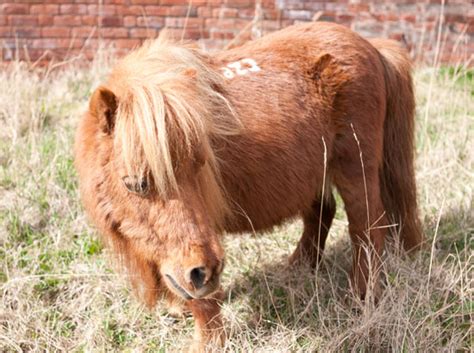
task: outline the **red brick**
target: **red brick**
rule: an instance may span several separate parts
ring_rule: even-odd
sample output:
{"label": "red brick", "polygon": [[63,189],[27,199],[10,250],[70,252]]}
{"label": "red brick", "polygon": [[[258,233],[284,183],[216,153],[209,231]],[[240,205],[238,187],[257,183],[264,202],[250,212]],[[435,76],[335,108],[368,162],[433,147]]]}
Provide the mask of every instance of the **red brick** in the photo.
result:
{"label": "red brick", "polygon": [[54,16],[54,25],[74,26],[80,25],[82,23],[81,16],[67,15],[58,15]]}
{"label": "red brick", "polygon": [[4,38],[11,37],[12,35],[12,27],[0,27],[0,38]]}
{"label": "red brick", "polygon": [[[36,65],[46,66],[50,60],[52,60],[54,56],[52,53],[41,49],[32,49],[28,48],[26,52],[21,51],[20,56],[23,60],[34,61]],[[38,60],[42,60],[39,63]]]}
{"label": "red brick", "polygon": [[31,25],[33,26],[38,24],[38,20],[37,16],[29,15],[10,15],[9,20],[10,25],[17,26],[22,26]]}
{"label": "red brick", "polygon": [[88,5],[87,9],[87,13],[90,15],[114,15],[118,14],[122,12],[120,7],[116,5]]}
{"label": "red brick", "polygon": [[131,0],[129,1],[133,4],[140,5],[157,5],[161,2],[158,0]]}
{"label": "red brick", "polygon": [[190,28],[188,28],[185,30],[184,37],[182,38],[186,39],[197,40],[200,38],[208,38],[209,36],[209,32],[206,30],[196,29]]}
{"label": "red brick", "polygon": [[354,20],[354,16],[349,14],[338,14],[336,18],[338,22],[339,23],[343,22],[344,23],[352,22]]}
{"label": "red brick", "polygon": [[253,9],[239,9],[238,12],[238,16],[239,18],[248,19],[253,19],[255,15],[255,10]]}
{"label": "red brick", "polygon": [[165,25],[166,27],[175,28],[180,28],[184,27],[189,28],[198,28],[203,26],[204,22],[204,20],[199,18],[172,18],[170,17],[165,19]]}
{"label": "red brick", "polygon": [[102,28],[100,32],[100,35],[105,38],[124,38],[128,37],[128,30],[124,28]]}
{"label": "red brick", "polygon": [[80,48],[84,44],[83,40],[77,39],[72,40],[68,39],[48,38],[46,39],[34,39],[31,44],[32,49],[46,49],[69,48]]}
{"label": "red brick", "polygon": [[283,13],[283,17],[286,18],[294,20],[307,20],[307,21],[311,20],[312,16],[312,12],[311,11],[303,10],[284,10]]}
{"label": "red brick", "polygon": [[18,47],[20,47],[23,41],[20,40],[20,41],[15,38],[11,39],[9,38],[7,39],[2,41],[2,45],[4,48],[11,49],[16,49],[18,44]]}
{"label": "red brick", "polygon": [[[74,48],[70,49],[68,48],[65,54],[62,54],[58,53],[58,55],[66,55],[66,57],[81,57],[81,59],[84,55],[84,47],[80,47],[82,48]],[[78,63],[78,65],[81,65],[81,63]]]}
{"label": "red brick", "polygon": [[396,14],[386,12],[388,13],[379,13],[373,14],[373,18],[374,17],[379,21],[383,22],[390,21],[397,21],[399,20],[399,16]]}
{"label": "red brick", "polygon": [[[116,5],[121,5],[125,3],[127,3],[127,1],[121,0],[102,0],[104,4],[109,5],[115,4]],[[91,0],[91,2],[93,2],[97,3],[97,0]]]}
{"label": "red brick", "polygon": [[168,6],[143,6],[145,7],[141,7],[140,15],[151,16],[167,16],[169,15],[170,7]]}
{"label": "red brick", "polygon": [[[319,11],[323,11],[326,9],[326,5],[325,2],[305,2],[303,7],[299,9],[301,9],[308,10],[316,12]],[[293,9],[295,9],[294,7]]]}
{"label": "red brick", "polygon": [[8,21],[8,19],[6,15],[4,15],[0,14],[0,26],[4,26],[7,25]]}
{"label": "red brick", "polygon": [[279,21],[265,20],[263,22],[263,27],[265,31],[275,31],[280,29],[281,27],[281,25]]}
{"label": "red brick", "polygon": [[162,5],[183,5],[188,6],[190,1],[192,1],[192,5],[195,6],[202,6],[207,4],[207,0],[161,0],[160,3]]}
{"label": "red brick", "polygon": [[241,29],[246,26],[249,22],[249,21],[242,19],[219,19],[213,18],[211,19],[206,19],[205,22],[205,28],[213,28],[234,30],[237,31]]}
{"label": "red brick", "polygon": [[445,14],[445,21],[448,22],[467,22],[467,16],[461,13],[457,13],[459,14]]}
{"label": "red brick", "polygon": [[183,29],[172,28],[167,31],[171,38],[174,38],[178,40],[182,37],[185,39],[189,39],[196,40],[200,38],[205,38],[209,36],[209,35],[208,31],[193,28],[189,28],[185,30]]}
{"label": "red brick", "polygon": [[13,1],[22,2],[26,2],[32,4],[43,4],[46,2],[52,4],[64,4],[74,2],[74,0],[63,0],[65,1],[57,0],[19,0],[15,0]]}
{"label": "red brick", "polygon": [[275,0],[262,0],[261,3],[262,7],[265,8],[274,9],[275,7]]}
{"label": "red brick", "polygon": [[348,4],[347,11],[351,13],[364,12],[364,11],[366,12],[370,10],[370,7],[368,3],[355,3],[351,4]]}
{"label": "red brick", "polygon": [[88,37],[84,42],[84,48],[91,49],[97,49],[100,47],[101,47],[108,42],[108,40],[104,40],[96,35],[92,37]]}
{"label": "red brick", "polygon": [[235,9],[227,8],[216,8],[218,9],[214,9],[212,12],[213,17],[224,18],[233,18],[237,17],[239,10]]}
{"label": "red brick", "polygon": [[72,28],[71,33],[72,37],[77,38],[87,38],[95,36],[97,36],[98,32],[98,28],[93,26],[78,26],[80,27],[76,27]]}
{"label": "red brick", "polygon": [[117,27],[122,26],[122,17],[116,16],[105,16],[99,18],[99,23],[104,27]]}
{"label": "red brick", "polygon": [[53,4],[48,4],[44,5],[31,5],[30,10],[30,14],[46,14],[51,15],[58,14],[59,12],[59,5]]}
{"label": "red brick", "polygon": [[115,6],[115,10],[116,14],[120,15],[124,15],[125,11],[125,8],[128,6],[120,5],[113,5]]}
{"label": "red brick", "polygon": [[81,53],[86,59],[91,61],[94,60],[97,54],[97,50],[92,49],[88,49],[84,50],[84,48],[81,52]]}
{"label": "red brick", "polygon": [[125,15],[145,15],[145,7],[141,6],[126,6],[125,8],[124,6],[123,13]]}
{"label": "red brick", "polygon": [[172,16],[176,17],[183,16],[196,17],[197,15],[197,8],[193,6],[190,7],[186,6],[171,6],[169,9],[168,16]]}
{"label": "red brick", "polygon": [[214,7],[218,7],[223,6],[224,3],[225,5],[225,0],[208,0],[207,3],[208,6]]}
{"label": "red brick", "polygon": [[438,22],[436,21],[425,21],[422,27],[427,31],[432,31],[436,28],[437,30],[438,26]]}
{"label": "red brick", "polygon": [[81,24],[84,25],[91,26],[98,25],[98,18],[100,17],[94,16],[88,15],[90,16],[82,16],[81,19]]}
{"label": "red brick", "polygon": [[58,38],[67,38],[69,37],[71,33],[71,29],[68,27],[61,27],[55,26],[53,27],[42,27],[41,32],[43,37]]}
{"label": "red brick", "polygon": [[130,49],[122,48],[115,48],[115,52],[117,56],[117,57],[121,57],[129,53],[130,51]]}
{"label": "red brick", "polygon": [[118,39],[113,42],[113,43],[116,48],[131,48],[136,47],[141,44],[141,40],[137,39]]}
{"label": "red brick", "polygon": [[250,0],[226,0],[226,5],[230,7],[253,7],[254,5],[254,1]]}
{"label": "red brick", "polygon": [[[76,0],[47,0],[48,3],[58,4],[73,3],[78,1]],[[44,3],[47,1],[45,0],[40,1],[32,0],[18,0],[18,1],[36,3]],[[86,0],[81,0],[81,2],[84,2]]]}
{"label": "red brick", "polygon": [[278,19],[281,14],[281,12],[280,10],[272,9],[264,9],[264,19],[269,20],[274,20]]}
{"label": "red brick", "polygon": [[60,5],[60,13],[63,14],[67,14],[78,15],[87,14],[88,10],[87,5],[83,4],[62,4],[64,5]]}
{"label": "red brick", "polygon": [[4,14],[16,14],[14,15],[28,14],[28,5],[26,4],[18,4],[8,3],[0,6],[0,12]]}
{"label": "red brick", "polygon": [[203,18],[212,17],[212,13],[213,9],[210,7],[199,7],[197,11],[197,16],[201,18]]}
{"label": "red brick", "polygon": [[453,29],[458,33],[461,33],[467,25],[467,29],[466,32],[472,35],[473,33],[474,35],[474,21],[468,21],[468,23],[455,23],[451,25],[453,25]]}
{"label": "red brick", "polygon": [[41,26],[49,26],[53,25],[54,21],[54,17],[53,16],[45,15],[38,15],[38,25]]}
{"label": "red brick", "polygon": [[403,14],[401,17],[402,20],[412,23],[415,23],[417,21],[417,17],[416,14]]}
{"label": "red brick", "polygon": [[49,49],[51,48],[41,49],[37,49],[38,52],[42,51],[42,53],[41,57],[36,60],[39,60],[49,61],[54,60],[62,60],[66,58],[69,58],[73,56],[79,52],[79,49],[75,48],[63,47],[65,48],[57,48]]}
{"label": "red brick", "polygon": [[222,48],[227,43],[221,40],[216,40],[205,38],[201,38],[200,41],[200,43],[205,50],[210,51],[216,51]]}
{"label": "red brick", "polygon": [[229,40],[234,38],[235,37],[235,33],[232,31],[210,30],[210,38],[213,39]]}
{"label": "red brick", "polygon": [[134,28],[130,30],[130,36],[133,38],[145,38],[154,37],[157,35],[157,31],[156,29],[148,28]]}
{"label": "red brick", "polygon": [[135,27],[136,25],[136,17],[134,16],[125,16],[123,19],[123,25],[126,27]]}
{"label": "red brick", "polygon": [[401,32],[394,32],[389,35],[389,39],[390,39],[398,41],[402,41],[403,37],[404,39],[404,34]]}
{"label": "red brick", "polygon": [[163,17],[149,16],[147,17],[138,17],[137,20],[137,26],[142,27],[160,28],[164,26],[165,20]]}

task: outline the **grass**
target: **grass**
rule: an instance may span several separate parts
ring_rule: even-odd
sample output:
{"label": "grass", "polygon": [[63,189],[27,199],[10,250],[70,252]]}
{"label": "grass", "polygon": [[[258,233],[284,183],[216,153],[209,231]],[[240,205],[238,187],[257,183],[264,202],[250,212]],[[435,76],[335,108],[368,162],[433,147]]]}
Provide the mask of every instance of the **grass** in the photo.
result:
{"label": "grass", "polygon": [[[351,301],[346,273],[350,270],[350,245],[343,208],[340,204],[321,269],[314,274],[303,268],[294,273],[286,266],[286,259],[293,249],[301,233],[301,224],[297,221],[260,237],[249,235],[226,238],[227,264],[223,280],[228,292],[223,311],[228,331],[227,349],[239,352],[338,351],[421,351],[469,351],[472,347],[473,293],[472,266],[474,218],[472,205],[473,179],[473,140],[474,83],[472,70],[447,68],[419,68],[416,73],[418,107],[417,116],[417,177],[422,217],[430,249],[410,258],[398,253],[392,243],[388,245],[384,261],[384,294],[378,306]],[[160,304],[154,313],[144,309],[130,293],[125,280],[110,268],[109,254],[98,241],[96,232],[88,225],[77,196],[77,180],[72,161],[72,147],[74,130],[91,92],[107,71],[113,58],[103,55],[91,64],[80,67],[73,62],[40,70],[16,61],[0,74],[0,252],[0,351],[135,351],[154,352],[181,351],[188,345],[193,329],[192,319],[174,320]]]}

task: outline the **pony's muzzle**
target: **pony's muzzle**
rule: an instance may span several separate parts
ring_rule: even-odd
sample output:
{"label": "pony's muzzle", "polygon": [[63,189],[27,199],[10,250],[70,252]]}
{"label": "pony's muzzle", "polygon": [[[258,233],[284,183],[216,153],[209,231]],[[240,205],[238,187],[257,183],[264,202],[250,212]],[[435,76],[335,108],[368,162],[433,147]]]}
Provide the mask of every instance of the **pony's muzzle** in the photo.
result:
{"label": "pony's muzzle", "polygon": [[[223,264],[220,264],[217,268],[213,269],[205,266],[193,266],[190,268],[183,270],[182,275],[167,273],[165,276],[167,282],[175,294],[177,294],[187,300],[204,298],[215,292],[219,288],[220,280],[220,275],[223,268]],[[184,281],[184,283],[180,282],[181,277]]]}
{"label": "pony's muzzle", "polygon": [[198,290],[202,288],[205,284],[210,276],[209,277],[209,272],[210,272],[206,267],[202,266],[198,267],[195,267],[187,270],[184,275],[186,282],[193,285],[196,290]]}

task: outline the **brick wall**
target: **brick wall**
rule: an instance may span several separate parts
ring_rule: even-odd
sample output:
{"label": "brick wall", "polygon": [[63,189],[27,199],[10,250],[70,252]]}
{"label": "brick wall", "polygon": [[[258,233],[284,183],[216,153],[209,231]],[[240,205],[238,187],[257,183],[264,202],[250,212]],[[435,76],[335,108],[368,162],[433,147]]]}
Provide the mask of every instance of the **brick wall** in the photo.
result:
{"label": "brick wall", "polygon": [[137,45],[147,38],[155,37],[162,28],[167,27],[177,38],[198,39],[205,48],[212,49],[223,47],[237,36],[240,41],[257,37],[300,21],[323,20],[341,23],[368,37],[388,37],[404,41],[415,59],[431,63],[435,58],[435,53],[439,51],[439,59],[443,62],[466,62],[474,54],[474,6],[470,0],[445,0],[445,4],[440,1],[427,0],[417,1],[409,0],[391,1],[339,0],[331,1],[309,0],[91,0],[0,0],[0,37],[1,59],[10,60],[16,57],[32,60],[62,59],[81,53],[90,59],[101,44],[111,44],[121,53]]}

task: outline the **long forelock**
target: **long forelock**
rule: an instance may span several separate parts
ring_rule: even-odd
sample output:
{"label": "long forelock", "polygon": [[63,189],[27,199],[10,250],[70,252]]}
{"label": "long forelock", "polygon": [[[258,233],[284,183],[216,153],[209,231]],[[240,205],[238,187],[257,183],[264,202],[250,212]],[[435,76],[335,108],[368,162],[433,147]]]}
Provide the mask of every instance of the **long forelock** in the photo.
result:
{"label": "long forelock", "polygon": [[210,145],[210,135],[231,135],[239,132],[240,125],[228,101],[216,88],[222,86],[222,77],[206,65],[200,53],[196,50],[186,46],[173,44],[166,39],[160,38],[155,41],[149,42],[123,59],[113,71],[110,82],[119,90],[119,101],[116,119],[114,143],[121,148],[121,158],[129,175],[144,175],[148,173],[152,178],[157,192],[165,198],[172,192],[180,192],[173,163],[173,151],[178,149],[186,155],[191,156],[194,148],[200,147],[206,154],[207,162],[201,172],[200,187],[208,207],[213,208],[217,218],[228,211],[225,194],[220,179],[218,162]]}

